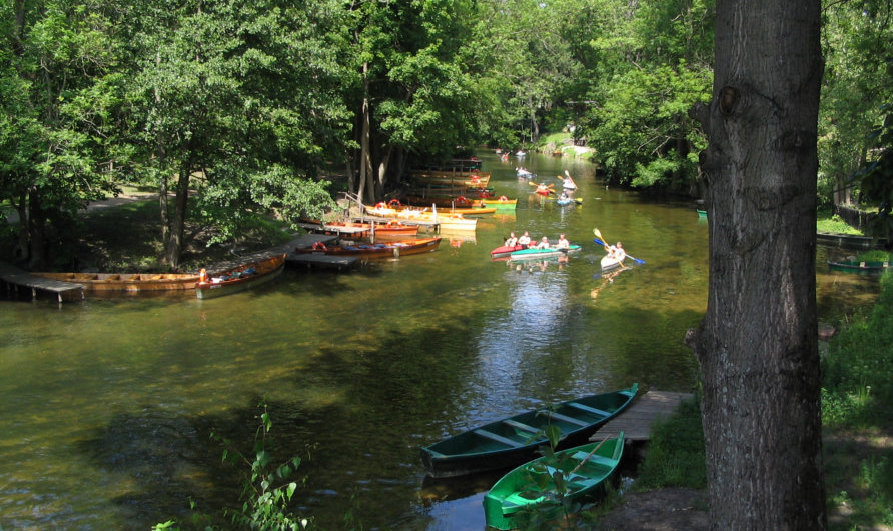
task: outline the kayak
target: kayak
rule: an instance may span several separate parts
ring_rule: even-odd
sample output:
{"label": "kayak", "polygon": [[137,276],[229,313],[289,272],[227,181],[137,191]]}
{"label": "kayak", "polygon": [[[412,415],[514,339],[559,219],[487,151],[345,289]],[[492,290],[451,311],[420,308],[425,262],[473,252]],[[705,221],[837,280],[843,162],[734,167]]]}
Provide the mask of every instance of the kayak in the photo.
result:
{"label": "kayak", "polygon": [[524,245],[516,245],[514,246],[503,246],[493,249],[490,253],[492,259],[499,258],[504,258],[510,256],[514,252],[523,250],[528,247]]}
{"label": "kayak", "polygon": [[543,249],[537,248],[530,248],[513,252],[510,255],[510,261],[520,261],[539,260],[567,255],[569,253],[579,252],[582,248],[580,245],[573,244],[568,248],[561,249],[552,247]]}
{"label": "kayak", "polygon": [[601,260],[601,267],[602,271],[606,271],[622,266],[622,261],[618,260],[610,255],[605,255]]}

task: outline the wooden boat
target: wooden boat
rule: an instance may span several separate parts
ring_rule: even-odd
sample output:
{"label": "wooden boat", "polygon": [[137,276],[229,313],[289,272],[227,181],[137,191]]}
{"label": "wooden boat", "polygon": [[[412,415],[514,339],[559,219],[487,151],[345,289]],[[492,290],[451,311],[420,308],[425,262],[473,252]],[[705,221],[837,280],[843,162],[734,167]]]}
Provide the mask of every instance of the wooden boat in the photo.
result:
{"label": "wooden boat", "polygon": [[868,274],[875,273],[882,273],[891,267],[888,261],[867,262],[861,261],[834,261],[828,260],[829,270],[856,273],[864,273]]}
{"label": "wooden boat", "polygon": [[445,213],[438,211],[427,211],[427,209],[405,209],[397,210],[380,204],[373,207],[365,207],[367,213],[372,215],[395,220],[405,220],[409,221],[413,220],[422,221],[439,224],[441,228],[451,230],[476,230],[477,218],[466,218],[460,214],[455,214]]}
{"label": "wooden boat", "polygon": [[[565,507],[595,499],[604,494],[606,483],[616,470],[622,458],[624,447],[624,434],[621,430],[617,437],[572,448],[558,452],[552,457],[543,457],[519,466],[501,478],[485,496],[483,503],[487,525],[498,529],[507,530],[516,528],[515,516],[523,511],[536,511],[538,517],[545,521],[551,521],[563,517]],[[555,481],[558,474],[562,481]]]}
{"label": "wooden boat", "polygon": [[377,237],[397,237],[404,238],[414,236],[418,233],[418,225],[406,225],[397,221],[389,221],[384,223],[341,222],[333,222],[321,224],[318,229],[313,229],[326,233],[333,233],[340,234],[345,229],[363,229],[363,231],[351,235],[359,238],[366,238],[372,236],[373,234]]}
{"label": "wooden boat", "polygon": [[418,184],[442,184],[479,187],[488,185],[491,178],[491,173],[416,173],[411,175],[412,180]]}
{"label": "wooden boat", "polygon": [[369,244],[360,244],[336,246],[327,246],[320,244],[307,248],[296,249],[295,252],[301,254],[317,254],[347,256],[356,256],[364,258],[384,258],[397,257],[433,251],[440,245],[442,238],[434,238],[417,239]]}
{"label": "wooden boat", "polygon": [[528,247],[524,245],[506,246],[505,245],[496,248],[491,251],[491,259],[506,258],[510,256],[514,252],[520,251],[525,249]]}
{"label": "wooden boat", "polygon": [[83,285],[85,290],[98,292],[113,291],[133,292],[156,291],[189,290],[194,288],[200,276],[196,274],[149,274],[145,273],[131,274],[73,273],[33,272],[32,275],[53,280],[75,283]]}
{"label": "wooden boat", "polygon": [[283,270],[286,254],[282,253],[263,260],[243,265],[226,271],[218,275],[211,275],[203,281],[199,281],[195,285],[197,298],[202,299],[213,298],[238,292],[267,282],[278,276]]}
{"label": "wooden boat", "polygon": [[517,207],[517,198],[513,199],[510,199],[505,196],[501,196],[498,198],[486,198],[482,200],[483,205],[487,207],[494,207],[498,209],[509,208],[513,209]]}
{"label": "wooden boat", "polygon": [[403,204],[418,207],[429,207],[433,204],[440,208],[483,208],[484,206],[484,200],[480,198],[474,197],[470,198],[460,194],[454,195],[408,195],[403,197]]}
{"label": "wooden boat", "polygon": [[540,260],[563,256],[572,253],[579,252],[582,248],[580,245],[572,244],[569,248],[563,249],[552,247],[542,249],[533,247],[513,252],[510,255],[510,261],[519,261]]}
{"label": "wooden boat", "polygon": [[420,449],[422,460],[429,475],[436,478],[458,476],[491,470],[505,469],[533,459],[539,446],[547,443],[545,429],[550,425],[559,428],[561,432],[560,449],[581,444],[600,426],[618,414],[631,403],[637,393],[638,385],[634,384],[629,389],[587,396],[560,403],[552,407],[529,411],[475,428]]}

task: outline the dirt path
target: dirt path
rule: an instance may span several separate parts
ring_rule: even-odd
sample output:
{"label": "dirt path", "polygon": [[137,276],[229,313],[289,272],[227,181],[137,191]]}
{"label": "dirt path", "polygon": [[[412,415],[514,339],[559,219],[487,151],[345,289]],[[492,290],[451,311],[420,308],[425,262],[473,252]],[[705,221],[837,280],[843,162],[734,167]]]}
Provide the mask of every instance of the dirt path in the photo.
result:
{"label": "dirt path", "polygon": [[632,531],[636,530],[665,531],[673,531],[677,530],[696,531],[708,530],[710,526],[707,510],[706,492],[694,489],[678,488],[670,488],[641,493],[624,494],[622,505],[599,519],[596,529],[604,531]]}

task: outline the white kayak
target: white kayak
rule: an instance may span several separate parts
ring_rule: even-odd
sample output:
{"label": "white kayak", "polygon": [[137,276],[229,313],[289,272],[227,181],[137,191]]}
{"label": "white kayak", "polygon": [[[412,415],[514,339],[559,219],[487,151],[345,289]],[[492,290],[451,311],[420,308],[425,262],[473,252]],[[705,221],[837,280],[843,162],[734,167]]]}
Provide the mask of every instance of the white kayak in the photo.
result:
{"label": "white kayak", "polygon": [[622,265],[622,261],[610,256],[611,255],[605,255],[601,260],[601,267],[602,271],[605,271],[619,267]]}

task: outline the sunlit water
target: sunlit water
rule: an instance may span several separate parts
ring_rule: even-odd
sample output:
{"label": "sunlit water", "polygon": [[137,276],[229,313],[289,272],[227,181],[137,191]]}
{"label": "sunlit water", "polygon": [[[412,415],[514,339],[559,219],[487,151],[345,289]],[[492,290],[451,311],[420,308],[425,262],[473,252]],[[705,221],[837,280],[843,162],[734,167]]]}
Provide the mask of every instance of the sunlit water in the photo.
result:
{"label": "sunlit water", "polygon": [[[682,340],[687,329],[697,325],[706,308],[708,274],[707,221],[698,218],[693,203],[651,202],[599,183],[589,163],[537,155],[523,163],[539,175],[534,181],[561,184],[555,177],[567,169],[575,176],[584,205],[562,207],[531,194],[532,185],[515,177],[516,160],[505,163],[486,153],[484,171],[492,171],[496,193],[519,198],[517,211],[482,219],[475,235],[445,240],[437,252],[382,262],[350,274],[287,272],[278,280],[255,290],[218,299],[114,297],[68,304],[0,300],[0,528],[144,529],[172,518],[185,519],[190,498],[205,512],[235,502],[238,492],[233,469],[220,464],[221,446],[208,438],[211,432],[231,438],[247,452],[254,437],[261,398],[269,404],[276,452],[283,459],[315,445],[299,472],[307,481],[295,496],[300,508],[323,528],[484,529],[480,500],[494,477],[442,481],[426,480],[417,449],[450,434],[536,406],[640,383],[641,389],[693,390],[697,365]],[[488,258],[512,229],[555,239],[561,231],[585,249],[565,263],[528,264],[518,268]],[[828,274],[820,264],[820,308],[829,313],[855,297],[870,297],[875,284],[864,277]],[[622,240],[629,253],[648,262],[609,278],[598,276],[603,249],[592,242],[595,226],[611,241]]]}

